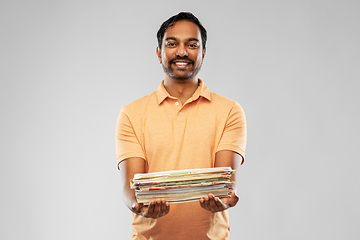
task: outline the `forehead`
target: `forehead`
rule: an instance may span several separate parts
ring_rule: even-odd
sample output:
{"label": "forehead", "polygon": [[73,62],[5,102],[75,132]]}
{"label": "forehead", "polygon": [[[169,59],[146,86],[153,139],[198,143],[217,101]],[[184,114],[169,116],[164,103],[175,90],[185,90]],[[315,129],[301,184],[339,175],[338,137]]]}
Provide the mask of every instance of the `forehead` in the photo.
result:
{"label": "forehead", "polygon": [[195,38],[199,40],[200,43],[201,41],[201,33],[199,27],[194,23],[189,21],[183,20],[175,22],[172,26],[169,26],[164,35],[164,40],[170,37],[176,39],[180,41],[184,41],[188,39]]}

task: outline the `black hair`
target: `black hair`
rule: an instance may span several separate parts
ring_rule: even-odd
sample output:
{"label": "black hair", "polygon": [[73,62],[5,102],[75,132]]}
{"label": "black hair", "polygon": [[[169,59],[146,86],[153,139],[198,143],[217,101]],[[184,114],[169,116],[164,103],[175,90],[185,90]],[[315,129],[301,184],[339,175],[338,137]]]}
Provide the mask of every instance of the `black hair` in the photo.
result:
{"label": "black hair", "polygon": [[175,22],[182,20],[184,20],[195,23],[199,28],[201,33],[202,45],[204,50],[206,47],[207,36],[207,32],[206,30],[196,16],[189,12],[181,12],[171,17],[162,24],[157,33],[157,37],[159,49],[161,50],[162,41],[165,33],[168,28],[172,26]]}

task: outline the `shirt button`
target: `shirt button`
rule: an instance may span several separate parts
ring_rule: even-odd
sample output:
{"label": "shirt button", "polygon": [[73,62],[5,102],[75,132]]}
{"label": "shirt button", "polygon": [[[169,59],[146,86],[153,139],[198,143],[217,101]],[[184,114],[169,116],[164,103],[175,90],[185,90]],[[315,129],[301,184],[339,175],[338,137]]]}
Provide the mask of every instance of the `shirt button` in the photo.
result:
{"label": "shirt button", "polygon": [[176,107],[178,104],[179,106],[179,102],[175,102]]}
{"label": "shirt button", "polygon": [[181,115],[183,113],[179,112],[178,115]]}

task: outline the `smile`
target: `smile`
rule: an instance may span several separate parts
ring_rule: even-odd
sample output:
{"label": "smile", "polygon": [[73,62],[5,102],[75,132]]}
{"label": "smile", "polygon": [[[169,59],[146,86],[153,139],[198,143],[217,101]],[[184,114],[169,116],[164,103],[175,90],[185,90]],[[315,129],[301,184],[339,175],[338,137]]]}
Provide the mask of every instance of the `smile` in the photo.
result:
{"label": "smile", "polygon": [[173,62],[176,66],[181,68],[182,67],[186,67],[191,63],[187,62]]}

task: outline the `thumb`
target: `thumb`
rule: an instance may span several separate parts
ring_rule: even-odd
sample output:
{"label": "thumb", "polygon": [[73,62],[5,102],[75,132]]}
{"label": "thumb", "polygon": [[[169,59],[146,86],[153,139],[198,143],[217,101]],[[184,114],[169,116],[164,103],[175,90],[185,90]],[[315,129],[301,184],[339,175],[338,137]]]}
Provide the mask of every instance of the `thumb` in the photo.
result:
{"label": "thumb", "polygon": [[140,212],[143,205],[142,203],[140,204],[136,202],[134,202],[131,208],[131,210],[135,213],[139,213]]}
{"label": "thumb", "polygon": [[236,205],[239,200],[239,198],[235,192],[234,191],[231,193],[231,197],[229,202],[229,206],[232,207]]}

